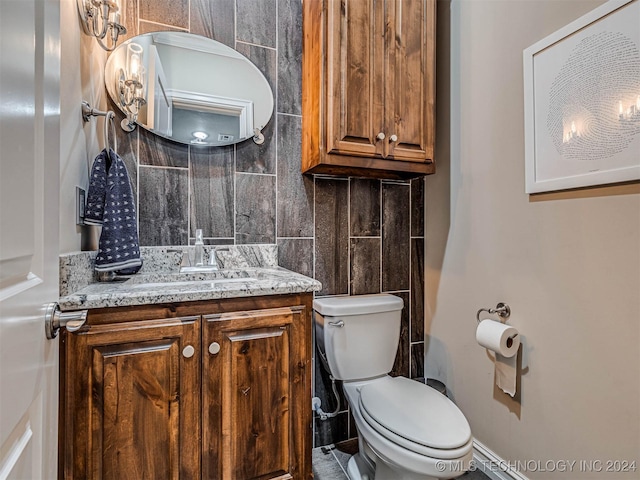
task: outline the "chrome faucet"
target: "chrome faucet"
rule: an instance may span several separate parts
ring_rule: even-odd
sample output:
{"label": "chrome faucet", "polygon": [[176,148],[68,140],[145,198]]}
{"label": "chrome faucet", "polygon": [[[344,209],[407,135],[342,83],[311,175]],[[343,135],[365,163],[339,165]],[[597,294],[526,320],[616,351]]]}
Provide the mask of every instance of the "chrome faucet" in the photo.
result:
{"label": "chrome faucet", "polygon": [[204,266],[204,251],[203,234],[202,229],[196,229],[196,235],[194,257],[194,266]]}

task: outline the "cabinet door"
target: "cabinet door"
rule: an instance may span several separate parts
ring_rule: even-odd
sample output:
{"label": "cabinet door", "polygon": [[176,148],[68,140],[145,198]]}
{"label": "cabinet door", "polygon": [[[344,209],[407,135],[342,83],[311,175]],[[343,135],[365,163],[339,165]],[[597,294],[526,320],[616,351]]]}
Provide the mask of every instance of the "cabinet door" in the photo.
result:
{"label": "cabinet door", "polygon": [[203,345],[203,478],[233,480],[311,478],[307,452],[311,435],[309,411],[310,392],[307,392],[309,369],[306,351],[309,342],[302,336],[306,319],[303,307],[290,307],[204,316]]}
{"label": "cabinet door", "polygon": [[435,30],[435,0],[387,0],[388,4],[389,23],[393,25],[394,35],[387,35],[388,68],[386,76],[386,92],[387,104],[385,132],[389,141],[388,156],[396,160],[420,161],[433,160],[434,130],[435,52],[434,48]]}
{"label": "cabinet door", "polygon": [[109,325],[92,326],[87,332],[65,335],[66,349],[64,374],[67,386],[64,403],[65,435],[64,478],[83,478],[123,480],[197,478],[200,470],[200,352],[199,317],[173,319],[131,322]]}
{"label": "cabinet door", "polygon": [[378,133],[384,133],[384,19],[384,0],[343,0],[327,2],[327,21],[326,104],[327,153],[373,157],[383,155],[384,141],[377,138]]}

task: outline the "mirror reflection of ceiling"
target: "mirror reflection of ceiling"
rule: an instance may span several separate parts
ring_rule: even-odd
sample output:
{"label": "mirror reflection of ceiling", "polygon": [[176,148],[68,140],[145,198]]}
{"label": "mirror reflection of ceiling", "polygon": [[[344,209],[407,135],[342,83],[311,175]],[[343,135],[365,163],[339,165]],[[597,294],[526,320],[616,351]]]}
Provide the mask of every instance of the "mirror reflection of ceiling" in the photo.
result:
{"label": "mirror reflection of ceiling", "polygon": [[176,139],[180,139],[181,143],[191,143],[196,144],[203,143],[198,140],[203,137],[202,141],[211,142],[219,142],[220,145],[235,143],[240,137],[238,118],[234,116],[215,114],[179,108],[174,108],[173,113],[173,125],[172,138]]}
{"label": "mirror reflection of ceiling", "polygon": [[128,45],[134,43],[142,47],[143,52],[140,64],[144,73],[144,103],[137,112],[136,123],[145,129],[176,142],[193,145],[214,146],[227,145],[240,142],[253,137],[256,129],[261,131],[271,118],[274,104],[272,91],[266,79],[254,64],[232,48],[210,39],[189,33],[177,32],[156,32],[136,36],[118,46],[108,59],[105,69],[105,81],[108,93],[116,105],[127,115],[127,108],[121,100],[119,80],[122,74],[126,77],[130,63],[127,56]]}

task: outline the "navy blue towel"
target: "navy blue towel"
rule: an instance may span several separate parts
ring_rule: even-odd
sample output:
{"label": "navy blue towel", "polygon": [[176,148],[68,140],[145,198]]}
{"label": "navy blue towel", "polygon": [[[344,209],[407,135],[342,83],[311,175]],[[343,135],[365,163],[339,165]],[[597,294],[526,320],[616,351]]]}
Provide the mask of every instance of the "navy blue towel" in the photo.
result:
{"label": "navy blue towel", "polygon": [[104,204],[105,200],[107,176],[111,161],[105,148],[95,159],[91,170],[85,212],[84,223],[90,225],[102,225],[103,221]]}
{"label": "navy blue towel", "polygon": [[[99,242],[99,248],[95,263],[95,271],[113,271],[124,274],[132,274],[137,272],[143,264],[140,255],[139,242],[136,218],[135,204],[128,174],[123,160],[112,150],[103,150],[96,159],[96,163],[100,160],[105,164],[107,173],[104,182],[101,181],[102,170],[97,170],[95,164],[92,170],[96,170],[97,177],[93,177],[89,187],[88,200],[96,199],[96,204],[91,205],[91,220],[95,223],[102,221],[102,230]],[[100,197],[104,199],[101,207],[99,203]],[[99,191],[102,184],[104,187],[103,192]]]}

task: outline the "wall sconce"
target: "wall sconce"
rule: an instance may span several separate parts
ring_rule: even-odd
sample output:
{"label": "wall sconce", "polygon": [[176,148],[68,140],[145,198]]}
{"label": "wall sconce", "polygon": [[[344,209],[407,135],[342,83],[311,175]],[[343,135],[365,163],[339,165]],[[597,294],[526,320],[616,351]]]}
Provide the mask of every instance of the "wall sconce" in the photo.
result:
{"label": "wall sconce", "polygon": [[141,45],[132,42],[127,45],[125,67],[120,69],[116,75],[116,91],[118,92],[120,105],[126,113],[126,118],[122,120],[121,125],[123,130],[130,132],[134,130],[140,108],[146,104],[146,83],[144,61],[144,51]]}
{"label": "wall sconce", "polygon": [[102,48],[108,51],[114,51],[119,36],[126,34],[126,29],[121,23],[121,4],[125,0],[76,0],[82,23],[83,30],[85,34],[95,37]]}

